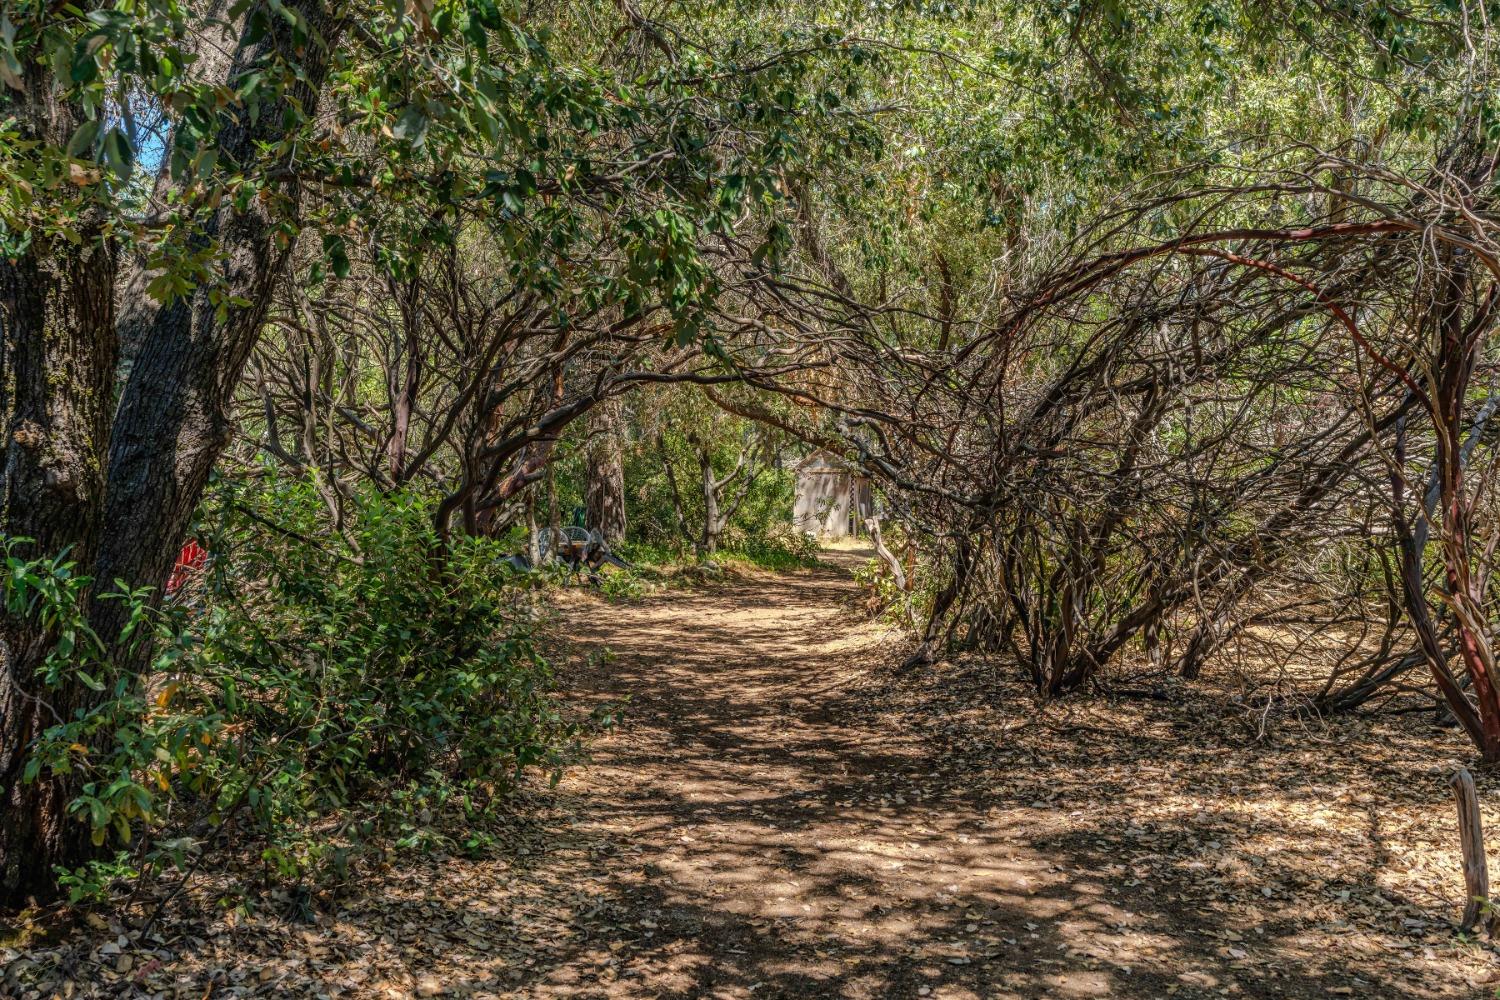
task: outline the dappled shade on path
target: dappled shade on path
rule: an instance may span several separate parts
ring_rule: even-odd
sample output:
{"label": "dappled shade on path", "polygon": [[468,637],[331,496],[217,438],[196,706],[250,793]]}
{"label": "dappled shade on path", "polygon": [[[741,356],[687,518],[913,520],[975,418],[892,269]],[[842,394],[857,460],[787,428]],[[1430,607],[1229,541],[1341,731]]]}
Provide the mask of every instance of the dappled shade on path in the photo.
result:
{"label": "dappled shade on path", "polygon": [[[579,831],[602,863],[580,871],[581,886],[597,893],[603,910],[578,928],[579,951],[526,985],[536,996],[931,996],[960,997],[1180,996],[1467,995],[1474,984],[1453,974],[1462,965],[1401,948],[1372,962],[1362,939],[1340,952],[1326,950],[1328,937],[1270,912],[1294,888],[1250,888],[1263,919],[1249,922],[1197,876],[1227,856],[1213,836],[1250,842],[1279,825],[1274,804],[1261,816],[1249,796],[1197,810],[1182,830],[1100,826],[1101,811],[1126,821],[1127,797],[1152,789],[1110,782],[1134,765],[1142,778],[1177,755],[1187,770],[1216,754],[1140,733],[1127,759],[1112,745],[1109,773],[1082,758],[1067,776],[1036,762],[1036,787],[999,785],[985,766],[999,760],[993,732],[956,714],[907,712],[891,692],[889,664],[900,657],[841,606],[851,592],[845,575],[831,570],[728,584],[624,607],[596,608],[580,637],[586,651],[613,650],[578,678],[580,692],[597,698],[630,697],[623,727],[565,787],[579,796]],[[1175,833],[1191,840],[1195,823],[1208,829],[1199,863],[1133,866],[1111,845],[1118,834],[1141,844]],[[1310,870],[1344,847],[1333,828],[1311,842],[1288,816],[1285,830]],[[1056,795],[1070,785],[1083,786],[1080,802]],[[1095,794],[1121,796],[1116,804],[1088,800],[1090,783]]]}

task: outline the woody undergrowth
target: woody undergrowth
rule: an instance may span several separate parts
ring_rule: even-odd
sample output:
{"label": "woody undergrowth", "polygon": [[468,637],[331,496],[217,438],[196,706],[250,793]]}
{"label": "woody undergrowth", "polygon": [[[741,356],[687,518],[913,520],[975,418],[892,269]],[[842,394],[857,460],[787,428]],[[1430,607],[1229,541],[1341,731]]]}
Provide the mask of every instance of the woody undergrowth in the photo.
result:
{"label": "woody undergrowth", "polygon": [[[96,694],[91,703],[48,728],[31,746],[25,781],[63,781],[71,794],[68,821],[87,825],[97,853],[92,861],[57,874],[72,903],[102,902],[145,887],[166,871],[185,875],[235,862],[247,889],[333,887],[347,880],[364,859],[393,850],[486,851],[516,792],[528,777],[553,780],[579,756],[592,723],[566,720],[554,695],[552,670],[533,643],[538,613],[524,590],[498,569],[494,542],[461,537],[435,566],[429,504],[415,493],[361,494],[350,501],[341,532],[329,529],[327,508],[310,481],[273,479],[218,485],[202,514],[199,534],[212,560],[166,610],[153,610],[147,593],[104,592],[92,599],[129,601],[133,622],[124,650],[111,656],[86,624],[90,582],[66,558],[22,561],[7,542],[3,596],[8,614],[45,621],[54,640],[41,677],[44,693],[76,676]],[[124,663],[143,651],[150,658],[143,673]]]}

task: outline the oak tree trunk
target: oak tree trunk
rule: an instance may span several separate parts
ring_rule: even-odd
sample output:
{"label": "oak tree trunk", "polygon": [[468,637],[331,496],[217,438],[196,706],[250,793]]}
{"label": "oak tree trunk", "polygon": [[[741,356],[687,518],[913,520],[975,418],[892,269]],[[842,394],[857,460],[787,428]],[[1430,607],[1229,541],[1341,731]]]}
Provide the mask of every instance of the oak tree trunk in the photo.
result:
{"label": "oak tree trunk", "polygon": [[586,496],[587,518],[589,527],[599,532],[606,544],[614,546],[624,541],[627,530],[619,403],[611,402],[594,409],[591,420],[593,435],[587,455],[587,481]]}
{"label": "oak tree trunk", "polygon": [[[228,406],[261,330],[274,287],[283,274],[293,245],[278,230],[296,218],[301,188],[290,169],[273,188],[278,197],[256,198],[239,211],[226,199],[203,224],[200,242],[217,240],[219,261],[209,287],[160,308],[146,333],[118,407],[109,456],[105,532],[96,566],[96,577],[159,590],[167,577],[212,467],[231,437]],[[300,81],[252,118],[243,107],[225,110],[218,143],[221,164],[249,165],[283,138],[283,115],[294,101],[308,118],[315,117],[323,81],[342,26],[336,6],[312,0],[288,4],[314,31],[314,42],[299,49],[287,22],[272,17],[273,28],[252,44],[245,35],[229,75],[231,79],[273,58],[301,65]],[[126,609],[117,601],[96,610],[94,627],[105,640],[119,633]],[[283,164],[268,163],[261,167],[271,172]]]}
{"label": "oak tree trunk", "polygon": [[[261,329],[268,302],[290,252],[290,241],[278,238],[298,208],[298,187],[289,170],[267,196],[237,211],[226,198],[201,224],[197,247],[217,243],[219,265],[209,281],[225,308],[213,305],[207,289],[158,309],[142,330],[139,349],[117,407],[114,388],[118,336],[115,250],[101,223],[85,213],[75,245],[39,234],[26,254],[0,263],[0,415],[5,420],[4,465],[0,473],[0,529],[8,538],[31,538],[21,555],[66,556],[97,586],[163,587],[210,469],[230,437],[227,405]],[[65,816],[74,790],[46,774],[31,783],[19,781],[31,744],[41,730],[89,704],[93,693],[75,681],[41,689],[36,670],[53,639],[29,622],[6,618],[0,629],[0,782],[5,821],[0,823],[0,901],[16,902],[51,891],[54,864],[76,864],[89,854],[89,829]],[[251,175],[286,164],[262,162],[263,150],[276,148],[293,101],[311,117],[341,25],[332,6],[306,0],[286,4],[312,28],[316,38],[308,45],[280,18],[256,40],[241,38],[229,79],[271,59],[299,64],[299,81],[288,93],[263,105],[253,121],[243,107],[225,110],[218,138],[221,164]],[[46,70],[37,69],[23,106],[23,128],[49,145],[65,145],[83,117],[77,107],[60,102]],[[143,650],[125,651],[119,637],[128,612],[124,601],[95,601],[86,607],[92,626],[118,667],[141,669]]]}
{"label": "oak tree trunk", "polygon": [[[77,242],[38,231],[23,256],[0,261],[0,460],[0,536],[17,543],[13,553],[22,558],[63,556],[86,572],[100,542],[105,483],[104,468],[112,409],[116,350],[113,287],[116,276],[116,250],[95,210],[87,210],[76,226]],[[89,830],[65,816],[74,791],[69,782],[47,777],[25,784],[21,779],[30,744],[44,730],[86,704],[93,694],[80,684],[53,692],[42,684],[37,672],[55,638],[30,618],[7,615],[0,621],[0,870],[0,899],[19,901],[49,890],[55,865],[85,855]],[[47,72],[29,73],[20,121],[24,137],[50,144],[64,144],[82,119],[77,108],[59,101]]]}
{"label": "oak tree trunk", "polygon": [[[114,250],[95,235],[76,246],[39,241],[23,259],[0,263],[0,328],[5,340],[0,355],[0,384],[3,388],[4,463],[0,470],[0,530],[7,539],[30,539],[14,551],[22,558],[59,555],[86,567],[98,547],[104,490],[103,459],[113,398],[114,340],[110,290],[114,279]],[[54,865],[84,855],[88,844],[88,828],[67,819],[64,808],[75,792],[67,781],[44,777],[30,784],[20,781],[29,746],[42,731],[87,704],[93,693],[79,685],[48,691],[37,673],[56,638],[31,620],[7,615],[0,625],[0,829],[0,896],[17,900],[46,891]]]}

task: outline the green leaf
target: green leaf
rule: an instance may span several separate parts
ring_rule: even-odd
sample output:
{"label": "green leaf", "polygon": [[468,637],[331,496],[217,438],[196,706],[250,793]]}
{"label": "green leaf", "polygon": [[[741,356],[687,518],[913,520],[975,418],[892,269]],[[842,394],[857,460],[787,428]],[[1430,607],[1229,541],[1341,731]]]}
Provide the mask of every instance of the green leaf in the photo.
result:
{"label": "green leaf", "polygon": [[133,147],[123,131],[118,127],[113,127],[105,136],[102,147],[102,160],[121,181],[128,180],[133,168],[135,157]]}
{"label": "green leaf", "polygon": [[342,236],[335,234],[328,234],[323,237],[323,249],[329,260],[330,267],[335,275],[340,278],[346,278],[350,271],[350,263]]}
{"label": "green leaf", "polygon": [[91,83],[98,78],[99,72],[97,61],[94,54],[97,48],[89,43],[97,36],[88,36],[78,42],[74,49],[73,59],[70,69],[70,78],[73,83],[80,84],[86,84]]}
{"label": "green leaf", "polygon": [[84,122],[74,133],[67,146],[67,152],[70,157],[79,158],[92,158],[92,151],[100,129],[100,121],[95,119]]}

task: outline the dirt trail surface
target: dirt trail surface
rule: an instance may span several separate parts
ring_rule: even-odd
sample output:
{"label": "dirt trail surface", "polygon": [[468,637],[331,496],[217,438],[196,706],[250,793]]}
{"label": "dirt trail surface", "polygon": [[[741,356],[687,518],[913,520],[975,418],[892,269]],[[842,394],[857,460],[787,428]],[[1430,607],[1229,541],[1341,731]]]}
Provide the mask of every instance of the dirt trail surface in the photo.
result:
{"label": "dirt trail surface", "polygon": [[[942,998],[1456,996],[1492,995],[1498,982],[1493,955],[1456,939],[1433,915],[1457,913],[1458,897],[1416,900],[1401,895],[1403,881],[1453,888],[1458,864],[1442,874],[1396,860],[1384,839],[1416,826],[1451,828],[1441,777],[1419,735],[1393,765],[1421,774],[1427,793],[1409,817],[1367,776],[1336,774],[1322,762],[1333,750],[1316,736],[1305,759],[1195,745],[1196,734],[1160,706],[1105,706],[1099,721],[1067,717],[1034,727],[1024,691],[1009,691],[1012,715],[999,714],[990,678],[937,671],[918,685],[893,677],[887,636],[850,613],[849,557],[833,569],[729,583],[708,591],[658,597],[630,606],[592,607],[577,635],[595,661],[575,678],[582,698],[630,697],[624,724],[563,787],[576,801],[569,883],[581,893],[578,908],[513,994],[531,997],[937,997]],[[1381,891],[1379,867],[1395,872],[1392,891]]]}
{"label": "dirt trail surface", "polygon": [[[1010,674],[964,664],[898,677],[890,637],[852,612],[848,554],[824,570],[733,580],[622,604],[575,592],[560,607],[568,697],[583,705],[629,698],[622,722],[558,788],[535,795],[531,818],[489,856],[399,859],[352,890],[302,908],[262,900],[252,915],[214,912],[214,889],[198,886],[146,935],[97,916],[62,948],[26,953],[23,996],[666,998],[1132,998],[1493,997],[1500,980],[1493,951],[1455,935],[1450,923],[1460,910],[1456,834],[1445,776],[1464,751],[1456,737],[1410,721],[1301,729],[1280,741],[1251,713],[1181,688],[1171,700],[1077,700],[1038,713]],[[1500,829],[1492,792],[1483,805],[1491,829]]]}

